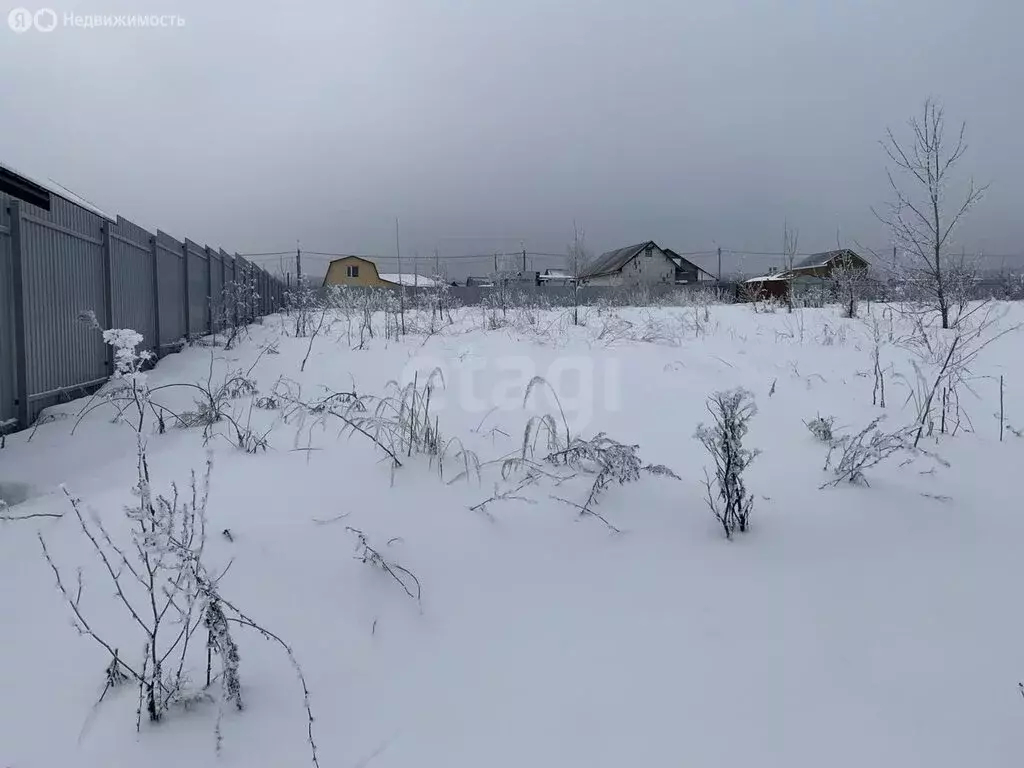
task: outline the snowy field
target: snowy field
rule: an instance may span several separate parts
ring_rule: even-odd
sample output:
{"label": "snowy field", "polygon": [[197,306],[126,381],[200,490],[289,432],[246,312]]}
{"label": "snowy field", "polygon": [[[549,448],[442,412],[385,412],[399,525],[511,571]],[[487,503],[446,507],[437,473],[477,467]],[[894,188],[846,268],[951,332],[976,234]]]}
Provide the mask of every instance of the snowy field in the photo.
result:
{"label": "snowy field", "polygon": [[[189,473],[213,453],[205,556],[216,574],[229,567],[218,589],[243,612],[290,644],[308,683],[319,766],[522,768],[523,766],[1019,766],[1024,755],[1024,508],[1015,478],[1024,470],[1024,331],[985,341],[965,338],[956,394],[937,391],[919,445],[863,472],[867,483],[828,485],[827,445],[810,433],[806,421],[833,416],[837,436],[859,433],[877,415],[889,432],[915,423],[953,332],[930,331],[930,353],[906,319],[882,305],[843,320],[835,308],[755,313],[750,306],[583,310],[585,325],[573,326],[570,311],[510,311],[490,329],[481,309],[459,309],[453,323],[422,332],[430,317],[409,318],[416,331],[397,340],[384,337],[384,317],[360,348],[360,318],[330,317],[314,341],[294,337],[294,318],[270,317],[230,349],[195,346],[164,359],[146,377],[154,402],[180,415],[237,371],[257,382],[258,393],[237,392],[219,406],[256,439],[266,434],[266,450],[241,451],[229,420],[159,433],[151,413],[144,425],[153,490],[165,494],[174,480],[187,492]],[[53,408],[38,429],[10,436],[0,454],[0,486],[12,504],[0,524],[0,768],[110,768],[111,766],[280,768],[313,764],[302,688],[282,648],[242,626],[235,627],[244,711],[220,705],[221,682],[136,731],[137,686],[130,682],[103,693],[109,654],[93,638],[82,636],[43,556],[39,533],[95,632],[141,667],[145,639],[114,593],[114,586],[60,487],[82,500],[116,541],[129,541],[124,506],[136,502],[136,431],[101,396]],[[758,406],[743,444],[760,450],[745,479],[754,500],[751,529],[728,540],[706,504],[705,469],[712,459],[694,436],[710,393],[742,386]],[[389,380],[429,382],[443,460],[419,451],[396,452],[400,467],[366,434],[345,428],[346,398],[387,395]],[[556,429],[588,440],[599,433],[638,449],[644,464],[666,465],[679,477],[646,474],[608,489],[581,515],[595,477],[544,461],[548,440],[541,427],[530,442],[527,463],[504,462],[522,456],[524,430],[533,415],[552,413]],[[197,632],[186,670],[194,693],[206,682],[206,628]],[[985,339],[1024,321],[1024,306],[1003,304]],[[356,556],[360,530],[393,574]],[[877,345],[887,406],[873,405]],[[1000,376],[1005,377],[1003,439],[1000,440]]]}

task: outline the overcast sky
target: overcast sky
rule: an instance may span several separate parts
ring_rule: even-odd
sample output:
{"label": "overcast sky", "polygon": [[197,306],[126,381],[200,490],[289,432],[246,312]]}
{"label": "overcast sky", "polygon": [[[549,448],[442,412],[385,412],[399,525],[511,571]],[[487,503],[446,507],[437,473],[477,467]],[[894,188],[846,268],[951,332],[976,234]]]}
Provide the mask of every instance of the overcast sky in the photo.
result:
{"label": "overcast sky", "polygon": [[[929,94],[942,99],[950,122],[967,119],[970,147],[962,167],[992,187],[957,238],[964,248],[998,254],[1024,254],[1024,60],[1019,49],[1024,20],[1024,0],[807,0],[324,0],[272,3],[255,0],[165,0],[141,2],[47,0],[60,18],[65,14],[178,14],[183,27],[136,29],[58,28],[49,33],[0,31],[0,158],[33,176],[55,179],[105,209],[141,224],[232,251],[311,251],[394,255],[396,216],[400,218],[403,255],[444,256],[511,250],[563,253],[575,221],[585,229],[588,247],[596,252],[649,239],[680,251],[781,249],[784,220],[798,227],[804,252],[854,243],[883,248],[888,237],[869,210],[887,200],[885,158],[878,144],[889,124],[899,132]],[[484,261],[458,261],[460,273],[487,271]],[[777,260],[750,256],[747,272]],[[310,256],[306,268],[322,271],[323,261]]]}

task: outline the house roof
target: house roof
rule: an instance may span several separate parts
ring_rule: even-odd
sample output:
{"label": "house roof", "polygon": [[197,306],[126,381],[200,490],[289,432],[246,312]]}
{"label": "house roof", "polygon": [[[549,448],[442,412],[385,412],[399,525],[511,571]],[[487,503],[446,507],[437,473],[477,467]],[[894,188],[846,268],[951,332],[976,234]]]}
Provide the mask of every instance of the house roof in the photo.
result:
{"label": "house roof", "polygon": [[619,271],[649,245],[658,247],[652,240],[641,243],[624,247],[603,253],[581,270],[580,277],[589,278],[611,274]]}
{"label": "house roof", "polygon": [[538,279],[542,281],[559,280],[569,280],[573,279],[572,275],[562,270],[554,269],[548,269],[542,274],[538,275]]}
{"label": "house roof", "polygon": [[812,254],[797,262],[793,265],[793,269],[808,269],[828,266],[828,264],[838,257],[851,255],[856,258],[864,262],[864,259],[850,249],[839,249]]}
{"label": "house roof", "polygon": [[50,179],[43,181],[38,178],[27,175],[16,169],[7,163],[0,163],[0,171],[5,171],[13,176],[18,177],[48,192],[111,222],[116,222],[116,217],[110,215],[62,185]]}
{"label": "house roof", "polygon": [[439,284],[433,278],[415,274],[405,273],[400,274],[396,273],[378,273],[378,277],[384,281],[401,285],[410,286],[433,287]]}
{"label": "house roof", "polygon": [[717,275],[713,274],[671,249],[666,248],[662,250],[670,259],[678,261],[681,265],[684,262],[699,271],[714,279],[718,279]]}

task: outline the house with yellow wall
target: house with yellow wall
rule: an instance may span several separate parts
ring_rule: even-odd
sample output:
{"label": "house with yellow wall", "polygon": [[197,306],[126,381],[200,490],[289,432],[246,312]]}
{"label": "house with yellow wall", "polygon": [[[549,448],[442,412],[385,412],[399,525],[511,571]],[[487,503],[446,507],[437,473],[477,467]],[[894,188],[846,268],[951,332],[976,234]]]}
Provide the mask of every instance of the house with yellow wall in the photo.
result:
{"label": "house with yellow wall", "polygon": [[436,284],[434,280],[426,276],[409,273],[397,274],[380,274],[374,262],[357,256],[348,256],[331,261],[324,279],[323,285],[342,285],[366,287],[396,287],[402,285],[409,287],[430,287]]}
{"label": "house with yellow wall", "polygon": [[331,261],[324,279],[324,285],[350,285],[368,287],[383,287],[389,284],[380,278],[376,265],[372,261],[354,256],[349,256]]}

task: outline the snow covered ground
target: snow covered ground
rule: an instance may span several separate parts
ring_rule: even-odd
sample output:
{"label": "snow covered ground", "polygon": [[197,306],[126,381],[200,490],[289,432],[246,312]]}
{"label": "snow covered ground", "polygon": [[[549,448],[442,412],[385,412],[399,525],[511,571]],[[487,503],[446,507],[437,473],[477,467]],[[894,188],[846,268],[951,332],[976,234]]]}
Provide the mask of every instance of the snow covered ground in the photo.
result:
{"label": "snow covered ground", "polygon": [[[454,479],[464,466],[449,457],[442,477],[426,456],[402,457],[398,470],[361,434],[339,436],[339,422],[251,408],[251,422],[269,430],[269,450],[249,456],[220,436],[214,438],[208,555],[218,570],[232,563],[220,586],[224,596],[291,644],[309,682],[319,765],[391,767],[654,766],[1017,766],[1024,751],[1024,616],[1020,604],[1024,510],[1015,480],[1024,466],[1024,440],[1007,428],[999,441],[999,376],[1004,375],[1006,422],[1024,428],[1024,335],[1008,333],[978,353],[957,434],[926,437],[921,444],[950,464],[899,456],[866,472],[870,485],[826,487],[825,448],[803,422],[827,414],[848,434],[884,412],[883,430],[912,422],[914,372],[905,323],[876,306],[889,407],[872,406],[874,341],[869,321],[840,319],[835,308],[763,314],[744,307],[586,310],[586,326],[573,327],[566,312],[509,312],[510,325],[487,331],[480,309],[462,309],[454,326],[393,341],[377,336],[359,350],[342,317],[315,341],[287,336],[285,317],[270,318],[235,349],[190,347],[149,372],[149,385],[214,381],[251,366],[263,397],[282,379],[307,402],[339,391],[382,394],[388,381],[441,369],[446,384],[431,406],[444,439],[457,437],[481,460],[480,478]],[[256,635],[238,630],[245,711],[224,714],[222,750],[215,752],[216,704],[202,703],[135,731],[136,689],[116,688],[97,706],[109,657],[91,639],[78,635],[36,538],[39,531],[69,581],[83,568],[83,604],[97,630],[134,662],[143,656],[141,637],[119,605],[58,484],[84,499],[115,536],[128,530],[123,511],[135,482],[136,434],[104,405],[75,424],[86,400],[65,404],[39,429],[10,436],[0,455],[0,486],[16,501],[8,516],[64,514],[0,522],[0,768],[217,765],[253,768],[310,765],[302,690],[280,649]],[[621,534],[553,497],[583,503],[589,479],[544,480],[482,510],[469,508],[516,483],[502,478],[499,458],[518,455],[529,416],[559,409],[542,385],[523,408],[524,391],[535,375],[556,389],[571,432],[638,444],[644,462],[668,465],[681,479],[652,476],[609,489],[597,508]],[[704,469],[711,461],[694,435],[711,391],[746,386],[758,404],[746,443],[761,450],[746,480],[756,498],[751,531],[728,542],[705,504]],[[154,487],[162,492],[206,461],[200,427],[148,436]],[[411,599],[397,582],[354,557],[356,540],[346,526],[360,529],[386,557],[417,575],[423,600]],[[190,408],[194,393],[178,388],[154,396],[176,412]],[[1024,320],[1024,306],[1005,305],[1004,329]],[[232,401],[233,414],[248,421],[250,396]],[[206,657],[199,648],[192,677],[201,683]]]}

